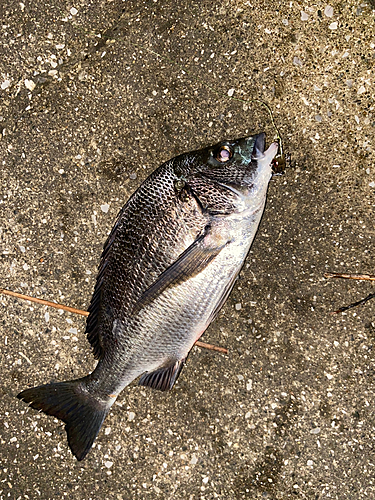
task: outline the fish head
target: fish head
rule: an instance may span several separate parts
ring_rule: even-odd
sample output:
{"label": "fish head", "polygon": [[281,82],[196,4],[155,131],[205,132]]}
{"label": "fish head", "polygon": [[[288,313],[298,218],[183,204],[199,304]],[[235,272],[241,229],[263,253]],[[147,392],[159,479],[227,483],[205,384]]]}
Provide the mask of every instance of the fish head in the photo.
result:
{"label": "fish head", "polygon": [[235,140],[221,142],[213,146],[194,152],[187,163],[188,167],[184,173],[184,178],[205,209],[219,214],[223,213],[240,212],[251,209],[256,210],[264,205],[268,184],[272,175],[272,167],[271,163],[278,150],[278,143],[274,142],[265,152],[265,134],[261,133],[256,135]]}

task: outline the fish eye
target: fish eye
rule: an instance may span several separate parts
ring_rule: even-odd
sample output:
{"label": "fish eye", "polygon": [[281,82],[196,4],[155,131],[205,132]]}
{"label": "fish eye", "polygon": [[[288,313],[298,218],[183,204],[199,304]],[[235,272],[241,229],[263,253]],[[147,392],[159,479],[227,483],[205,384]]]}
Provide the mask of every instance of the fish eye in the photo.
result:
{"label": "fish eye", "polygon": [[215,157],[219,162],[224,163],[228,161],[232,158],[233,154],[233,150],[230,146],[226,145],[222,145],[217,151]]}

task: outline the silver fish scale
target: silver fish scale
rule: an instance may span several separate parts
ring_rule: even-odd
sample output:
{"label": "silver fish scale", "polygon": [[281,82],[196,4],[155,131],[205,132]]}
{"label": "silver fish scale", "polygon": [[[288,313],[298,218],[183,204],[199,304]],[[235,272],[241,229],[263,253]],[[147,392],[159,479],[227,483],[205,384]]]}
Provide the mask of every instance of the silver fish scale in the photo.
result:
{"label": "silver fish scale", "polygon": [[[206,329],[230,291],[254,236],[254,223],[252,219],[242,220],[241,239],[230,243],[204,271],[184,282],[167,290],[134,317],[128,317],[124,323],[116,325],[115,335],[118,339],[118,346],[123,347],[111,353],[111,373],[106,374],[105,391],[117,394],[132,380],[146,371],[151,372],[162,366],[172,365],[179,360],[186,358],[194,343]],[[102,367],[107,373],[108,367],[106,361]],[[243,233],[247,233],[246,241],[242,239]],[[238,220],[233,223],[238,227]],[[96,392],[100,389],[95,385]]]}
{"label": "silver fish scale", "polygon": [[200,193],[200,200],[204,207],[222,213],[232,213],[236,208],[236,203],[238,202],[238,198],[234,193],[228,192],[228,189],[208,179],[198,177],[190,180],[189,183],[193,189]]}
{"label": "silver fish scale", "polygon": [[[144,291],[148,288],[163,271],[167,269],[204,228],[208,222],[208,215],[203,215],[193,197],[182,203],[176,196],[174,181],[176,177],[168,162],[155,171],[132,197],[121,212],[117,222],[105,245],[96,286],[89,311],[92,311],[87,322],[87,334],[95,349],[96,341],[100,342],[100,351],[97,355],[112,347],[119,348],[118,342],[113,345],[112,331],[114,319],[125,323],[136,302]],[[132,348],[133,338],[140,334],[138,330],[128,332],[126,336],[122,335],[122,342],[120,346],[122,350]]]}
{"label": "silver fish scale", "polygon": [[[87,324],[88,337],[97,355],[101,360],[91,377],[95,380],[95,392],[117,394],[135,378],[145,372],[151,372],[163,366],[170,366],[187,356],[193,344],[205,330],[227,297],[246,256],[254,236],[264,208],[266,190],[270,174],[270,167],[268,163],[265,183],[261,182],[260,189],[254,189],[257,208],[255,212],[250,203],[248,216],[244,211],[244,198],[240,191],[228,189],[225,183],[229,177],[241,190],[246,176],[251,187],[256,168],[251,164],[240,172],[231,172],[228,166],[222,166],[222,178],[219,167],[200,173],[190,172],[191,164],[183,162],[184,177],[192,189],[199,194],[199,200],[187,190],[182,197],[176,190],[175,183],[178,178],[175,173],[178,169],[178,157],[158,168],[141,186],[124,207],[105,247]],[[211,263],[200,272],[162,291],[138,311],[134,312],[134,307],[143,295],[197,238],[203,235],[205,228],[213,226],[216,237],[223,238],[224,246]]]}

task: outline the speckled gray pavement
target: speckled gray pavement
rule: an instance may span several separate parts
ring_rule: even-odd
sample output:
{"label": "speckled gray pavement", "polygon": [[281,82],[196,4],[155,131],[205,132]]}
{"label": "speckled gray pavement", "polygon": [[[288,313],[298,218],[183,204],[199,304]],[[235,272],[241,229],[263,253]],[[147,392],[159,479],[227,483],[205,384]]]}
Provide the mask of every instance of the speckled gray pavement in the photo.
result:
{"label": "speckled gray pavement", "polygon": [[[121,206],[142,181],[159,164],[177,154],[251,132],[266,131],[269,143],[275,136],[267,111],[257,103],[243,104],[227,97],[259,98],[269,103],[293,163],[284,176],[272,179],[265,213],[254,245],[229,300],[202,340],[229,348],[229,356],[194,348],[174,390],[166,394],[131,385],[120,394],[88,458],[80,463],[71,455],[62,422],[34,411],[15,397],[20,390],[53,380],[64,380],[86,374],[96,364],[84,335],[85,318],[2,296],[0,301],[0,499],[190,499],[375,499],[374,324],[375,300],[339,316],[329,312],[374,292],[372,283],[324,279],[326,271],[375,273],[374,252],[375,167],[374,163],[375,1],[322,2],[229,1],[152,1],[52,2],[3,0],[0,5],[0,143],[1,181],[0,204],[0,287],[87,309],[92,292],[101,248]],[[205,83],[223,94],[216,94]]]}

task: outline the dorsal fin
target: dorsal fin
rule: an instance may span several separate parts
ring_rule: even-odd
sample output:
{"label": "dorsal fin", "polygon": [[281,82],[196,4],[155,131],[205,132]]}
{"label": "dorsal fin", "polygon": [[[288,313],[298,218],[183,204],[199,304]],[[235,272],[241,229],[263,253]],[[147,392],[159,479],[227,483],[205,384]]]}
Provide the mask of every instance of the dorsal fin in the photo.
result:
{"label": "dorsal fin", "polygon": [[126,207],[126,206],[119,212],[117,220],[103,247],[96,283],[88,311],[90,313],[87,319],[86,330],[87,338],[93,349],[93,354],[96,359],[100,359],[104,353],[99,327],[100,327],[99,315],[102,301],[102,286],[104,279],[105,272],[109,259],[110,251],[115,238],[121,217]]}

